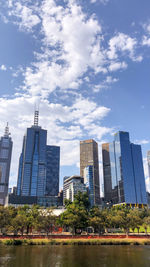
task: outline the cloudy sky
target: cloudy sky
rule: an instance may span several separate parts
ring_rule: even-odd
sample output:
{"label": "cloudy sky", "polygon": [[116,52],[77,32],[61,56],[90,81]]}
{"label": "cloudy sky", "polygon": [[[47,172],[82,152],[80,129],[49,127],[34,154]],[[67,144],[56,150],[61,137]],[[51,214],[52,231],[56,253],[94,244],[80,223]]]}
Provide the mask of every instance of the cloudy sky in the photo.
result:
{"label": "cloudy sky", "polygon": [[79,173],[79,140],[94,138],[99,144],[100,174],[101,172],[101,143],[113,140],[113,133],[119,130],[129,131],[131,141],[142,145],[146,181],[148,176],[146,165],[146,153],[150,148],[150,27],[150,0],[144,0],[34,0],[0,0],[0,6],[0,129],[0,135],[2,135],[7,121],[9,122],[10,130],[14,144],[11,169],[10,186],[15,185],[17,180],[18,162],[22,146],[22,141],[26,128],[32,125],[34,108],[38,103],[40,112],[40,125],[48,131],[48,144],[61,145],[61,186],[63,176],[77,174]]}

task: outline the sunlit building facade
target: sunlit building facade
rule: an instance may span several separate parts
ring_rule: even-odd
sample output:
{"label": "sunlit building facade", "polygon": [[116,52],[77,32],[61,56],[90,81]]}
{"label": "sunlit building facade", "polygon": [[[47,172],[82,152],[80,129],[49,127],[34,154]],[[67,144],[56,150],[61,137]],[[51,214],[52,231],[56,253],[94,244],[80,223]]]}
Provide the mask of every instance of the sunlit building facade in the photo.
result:
{"label": "sunlit building facade", "polygon": [[[94,201],[94,205],[99,205],[100,203],[100,191],[99,174],[99,170],[98,151],[98,146],[97,142],[92,139],[88,140],[80,141],[80,176],[83,177],[84,177],[84,169],[88,166],[90,165],[93,166],[93,183]],[[84,182],[85,184],[85,181]]]}
{"label": "sunlit building facade", "polygon": [[79,192],[83,193],[87,192],[83,177],[76,175],[68,177],[64,177],[63,188],[63,203],[65,203],[65,199],[71,200],[73,203],[75,195]]}
{"label": "sunlit building facade", "polygon": [[0,205],[5,205],[5,201],[8,193],[9,177],[10,171],[11,158],[12,152],[12,148],[13,144],[12,140],[10,136],[8,124],[7,123],[7,127],[6,125],[4,136],[3,135],[0,139]]}
{"label": "sunlit building facade", "polygon": [[114,137],[114,142],[105,144],[102,145],[103,166],[104,182],[104,190],[105,200],[113,203],[114,204],[124,203],[131,204],[147,204],[147,199],[144,173],[142,157],[141,146],[139,145],[132,144],[129,139],[129,132],[117,132]]}
{"label": "sunlit building facade", "polygon": [[149,180],[150,178],[150,151],[147,152],[147,158],[148,166],[148,170]]}

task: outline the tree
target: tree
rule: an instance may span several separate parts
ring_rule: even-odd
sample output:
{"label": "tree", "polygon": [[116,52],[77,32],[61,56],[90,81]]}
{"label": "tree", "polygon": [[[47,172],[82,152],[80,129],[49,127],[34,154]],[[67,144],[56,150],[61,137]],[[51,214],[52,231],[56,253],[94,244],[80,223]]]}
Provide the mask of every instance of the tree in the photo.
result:
{"label": "tree", "polygon": [[94,232],[98,232],[99,234],[103,232],[104,230],[104,216],[103,218],[102,213],[99,208],[95,206],[96,207],[91,208],[89,215],[90,216],[89,219],[89,226],[92,226],[94,228]]}
{"label": "tree", "polygon": [[138,229],[138,233],[139,233],[139,229],[142,224],[142,220],[140,216],[141,213],[140,212],[138,208],[134,208],[136,209],[131,209],[128,215],[127,214],[127,218],[129,221],[129,225],[130,227],[133,231],[133,233],[136,227]]}
{"label": "tree", "polygon": [[10,216],[9,212],[9,208],[6,208],[2,206],[0,206],[0,229],[2,233],[2,234],[6,234],[7,231],[9,226],[11,217]]}
{"label": "tree", "polygon": [[51,232],[52,234],[53,228],[55,225],[56,220],[56,216],[53,214],[53,210],[49,208],[47,209],[42,211],[42,209],[39,215],[37,216],[35,225],[37,230],[42,231],[40,230],[44,230],[45,231],[47,235]]}
{"label": "tree", "polygon": [[75,199],[71,204],[70,201],[67,202],[66,211],[60,215],[59,222],[61,226],[65,227],[69,227],[72,229],[72,233],[75,234],[78,228],[82,230],[88,226],[88,212],[90,204],[88,199],[88,195],[85,193],[78,192],[78,193],[75,197]]}
{"label": "tree", "polygon": [[143,226],[145,230],[145,234],[147,234],[147,229],[150,225],[150,216],[146,217],[143,219]]}

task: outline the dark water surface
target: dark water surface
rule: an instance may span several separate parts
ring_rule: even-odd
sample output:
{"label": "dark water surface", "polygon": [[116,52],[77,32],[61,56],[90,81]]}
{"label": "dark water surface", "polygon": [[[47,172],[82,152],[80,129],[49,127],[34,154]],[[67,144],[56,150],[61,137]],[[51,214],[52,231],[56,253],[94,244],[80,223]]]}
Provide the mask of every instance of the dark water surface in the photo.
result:
{"label": "dark water surface", "polygon": [[51,267],[55,266],[57,267],[61,266],[66,267],[83,267],[88,266],[95,267],[99,266],[104,267],[150,267],[150,246],[86,246],[80,246],[19,246],[14,246],[10,247],[0,246],[0,267]]}

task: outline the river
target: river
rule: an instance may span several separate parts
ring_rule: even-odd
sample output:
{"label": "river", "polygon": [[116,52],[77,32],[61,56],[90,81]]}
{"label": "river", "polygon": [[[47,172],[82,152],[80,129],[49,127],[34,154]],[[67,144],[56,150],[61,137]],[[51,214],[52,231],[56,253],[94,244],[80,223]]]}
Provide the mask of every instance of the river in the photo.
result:
{"label": "river", "polygon": [[150,267],[150,246],[86,246],[78,246],[9,246],[0,246],[0,267],[60,267],[58,266],[65,267],[98,267],[96,266],[105,267]]}

